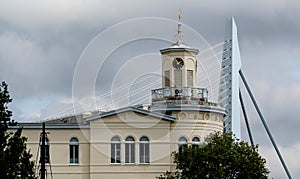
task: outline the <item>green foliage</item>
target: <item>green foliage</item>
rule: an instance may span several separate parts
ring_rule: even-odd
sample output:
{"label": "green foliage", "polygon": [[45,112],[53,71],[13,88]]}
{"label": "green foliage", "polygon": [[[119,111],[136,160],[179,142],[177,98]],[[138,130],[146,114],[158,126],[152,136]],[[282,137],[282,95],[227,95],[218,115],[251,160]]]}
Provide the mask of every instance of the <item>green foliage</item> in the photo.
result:
{"label": "green foliage", "polygon": [[161,179],[197,179],[201,178],[224,179],[229,179],[233,178],[242,179],[250,179],[254,178],[261,179],[267,178],[269,171],[265,165],[267,161],[258,154],[258,145],[254,146],[249,145],[247,142],[239,141],[230,133],[217,133],[210,136],[207,144],[197,148],[189,147],[181,152],[173,153],[177,171],[173,173],[171,172],[167,172],[159,177],[156,178]]}
{"label": "green foliage", "polygon": [[9,110],[7,105],[12,101],[9,94],[7,85],[4,81],[0,86],[0,179],[19,179],[24,178],[31,179],[35,178],[34,173],[34,162],[29,160],[32,156],[28,150],[27,152],[26,145],[26,137],[21,136],[22,128],[17,128],[15,132],[9,132],[9,127],[18,125],[15,121],[11,119],[13,113]]}

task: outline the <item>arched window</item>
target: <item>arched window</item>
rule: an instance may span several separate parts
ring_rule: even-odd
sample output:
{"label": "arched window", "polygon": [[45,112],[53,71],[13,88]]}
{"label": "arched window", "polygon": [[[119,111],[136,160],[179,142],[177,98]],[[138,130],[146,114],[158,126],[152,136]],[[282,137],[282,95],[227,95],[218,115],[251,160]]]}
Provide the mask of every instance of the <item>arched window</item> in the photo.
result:
{"label": "arched window", "polygon": [[111,140],[111,163],[121,163],[121,145],[120,138],[118,137],[113,137]]}
{"label": "arched window", "polygon": [[[50,159],[49,146],[49,141],[47,137],[45,139],[45,154],[44,152],[45,159],[45,163],[50,163]],[[42,138],[40,138],[40,147],[41,149],[42,143]],[[42,156],[42,151],[40,150],[40,156]]]}
{"label": "arched window", "polygon": [[199,147],[200,145],[200,141],[199,137],[194,137],[192,140],[192,147],[195,148]]}
{"label": "arched window", "polygon": [[79,143],[77,138],[74,137],[70,139],[69,144],[69,160],[70,164],[78,164],[79,162]]}
{"label": "arched window", "polygon": [[149,163],[149,152],[150,154],[149,147],[149,139],[146,137],[144,136],[140,138],[140,142],[139,146],[140,150],[140,163]]}
{"label": "arched window", "polygon": [[181,152],[185,149],[183,148],[187,148],[188,145],[187,140],[185,137],[180,137],[179,141],[178,142],[179,152]]}
{"label": "arched window", "polygon": [[125,163],[135,163],[135,141],[133,137],[130,136],[126,138],[125,141]]}

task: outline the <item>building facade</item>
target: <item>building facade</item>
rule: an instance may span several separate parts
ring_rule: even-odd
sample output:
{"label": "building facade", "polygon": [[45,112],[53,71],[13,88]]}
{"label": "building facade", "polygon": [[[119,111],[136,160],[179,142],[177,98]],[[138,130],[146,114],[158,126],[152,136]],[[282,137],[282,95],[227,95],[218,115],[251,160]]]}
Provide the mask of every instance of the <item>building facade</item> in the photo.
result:
{"label": "building facade", "polygon": [[[181,25],[179,21],[178,28],[177,41],[169,47],[161,50],[162,60],[162,88],[151,90],[152,102],[150,106],[131,106],[110,111],[87,113],[46,121],[46,128],[47,134],[45,158],[47,165],[47,178],[56,178],[89,179],[107,178],[112,179],[116,178],[131,179],[152,179],[167,171],[175,170],[171,154],[187,146],[193,145],[198,146],[203,143],[208,135],[217,131],[223,131],[223,120],[227,110],[217,103],[209,102],[207,89],[199,88],[197,84],[197,59],[198,49],[192,48],[182,42]],[[28,139],[28,147],[36,158],[36,171],[39,175],[40,144],[41,123],[23,123],[23,133]]]}

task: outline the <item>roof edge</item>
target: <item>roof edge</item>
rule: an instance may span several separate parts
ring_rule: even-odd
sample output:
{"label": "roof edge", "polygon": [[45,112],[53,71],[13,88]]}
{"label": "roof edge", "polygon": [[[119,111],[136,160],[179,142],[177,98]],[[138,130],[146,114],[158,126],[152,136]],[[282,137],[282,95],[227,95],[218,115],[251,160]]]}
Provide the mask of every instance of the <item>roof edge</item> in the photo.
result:
{"label": "roof edge", "polygon": [[146,115],[147,115],[164,120],[168,121],[173,122],[176,118],[172,116],[166,115],[159,113],[146,110],[133,107],[134,106],[128,106],[130,107],[126,107],[110,111],[99,114],[94,116],[88,117],[86,119],[87,121],[91,121],[96,120],[100,118],[105,118],[114,115],[124,113],[130,111],[141,114]]}

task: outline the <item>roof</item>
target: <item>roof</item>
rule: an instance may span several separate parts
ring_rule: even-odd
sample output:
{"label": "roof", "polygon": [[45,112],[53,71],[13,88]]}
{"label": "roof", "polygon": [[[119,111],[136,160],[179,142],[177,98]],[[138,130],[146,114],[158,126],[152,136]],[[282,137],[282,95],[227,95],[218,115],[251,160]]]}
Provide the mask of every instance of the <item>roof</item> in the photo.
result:
{"label": "roof", "polygon": [[185,51],[192,52],[198,54],[199,52],[199,50],[194,48],[192,48],[186,45],[187,44],[179,43],[181,44],[176,43],[174,44],[170,47],[160,50],[161,53],[164,53],[172,51]]}
{"label": "roof", "polygon": [[[82,125],[84,124],[68,124],[56,123],[58,124],[50,123],[46,123],[46,129],[88,129],[89,127],[89,125],[88,124]],[[19,123],[15,126],[11,126],[8,128],[12,129],[16,129],[20,127],[22,127],[24,129],[37,129],[41,130],[42,128],[42,122],[31,123],[25,122],[21,122],[23,123]]]}
{"label": "roof", "polygon": [[89,117],[86,118],[87,121],[91,121],[96,120],[100,118],[104,118],[115,115],[131,111],[139,114],[151,116],[155,118],[172,122],[175,120],[175,117],[168,115],[163,114],[146,110],[140,108],[132,107],[134,106],[131,106],[122,108],[114,110],[113,110],[96,115]]}
{"label": "roof", "polygon": [[130,107],[126,107],[106,112],[98,113],[92,113],[95,115],[90,115],[84,116],[83,114],[79,114],[55,119],[45,120],[47,121],[29,122],[24,122],[20,123],[19,122],[17,126],[10,126],[11,129],[15,129],[20,127],[21,126],[25,129],[42,129],[42,123],[45,122],[46,124],[46,128],[49,129],[87,129],[91,126],[89,126],[89,121],[91,121],[99,119],[104,118],[118,114],[129,112],[129,111],[143,115],[147,115],[155,118],[161,120],[172,122],[175,120],[175,117],[169,115],[165,115],[160,113],[147,110],[140,108],[137,107],[139,106],[128,106]]}

